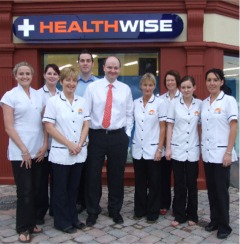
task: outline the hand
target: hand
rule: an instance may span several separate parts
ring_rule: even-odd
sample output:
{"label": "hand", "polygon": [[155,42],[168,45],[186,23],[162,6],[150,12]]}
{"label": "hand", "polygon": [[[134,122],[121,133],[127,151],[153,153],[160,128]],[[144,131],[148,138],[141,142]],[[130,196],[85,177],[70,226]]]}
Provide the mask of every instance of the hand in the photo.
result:
{"label": "hand", "polygon": [[231,165],[232,157],[232,155],[227,153],[225,153],[223,160],[223,167],[227,167]]}
{"label": "hand", "polygon": [[157,150],[154,157],[154,161],[160,161],[162,157],[162,152],[161,152]]}
{"label": "hand", "polygon": [[42,146],[37,153],[35,157],[36,161],[36,162],[40,162],[44,160],[45,155],[47,148],[46,146]]}
{"label": "hand", "polygon": [[171,160],[171,156],[172,152],[171,154],[171,149],[166,149],[166,151],[165,156],[167,160]]}
{"label": "hand", "polygon": [[69,142],[68,147],[69,151],[71,155],[77,155],[79,152],[80,154],[80,152],[82,148],[80,145],[72,142]]}
{"label": "hand", "polygon": [[26,169],[30,169],[31,167],[32,161],[31,156],[29,152],[24,152],[26,153],[22,153],[22,162],[20,166],[21,168],[24,164],[25,162]]}

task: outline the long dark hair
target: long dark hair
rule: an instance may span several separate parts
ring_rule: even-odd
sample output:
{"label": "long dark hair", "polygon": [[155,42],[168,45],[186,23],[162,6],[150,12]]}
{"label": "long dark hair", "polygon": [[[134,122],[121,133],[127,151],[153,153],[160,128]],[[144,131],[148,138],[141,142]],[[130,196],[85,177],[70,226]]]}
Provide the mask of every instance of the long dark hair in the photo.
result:
{"label": "long dark hair", "polygon": [[223,84],[220,88],[220,90],[222,90],[225,94],[230,95],[232,94],[231,88],[226,85],[226,82],[223,70],[215,68],[211,68],[213,69],[208,70],[205,75],[205,80],[207,80],[207,77],[209,73],[213,73],[218,79],[223,80]]}

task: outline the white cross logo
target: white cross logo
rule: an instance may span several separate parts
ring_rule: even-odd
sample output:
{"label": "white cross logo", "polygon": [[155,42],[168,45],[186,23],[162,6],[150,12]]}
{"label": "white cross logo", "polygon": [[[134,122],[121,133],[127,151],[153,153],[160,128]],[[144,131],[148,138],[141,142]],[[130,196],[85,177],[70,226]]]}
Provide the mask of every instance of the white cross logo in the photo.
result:
{"label": "white cross logo", "polygon": [[23,31],[23,36],[25,37],[29,37],[29,33],[30,31],[34,31],[35,30],[35,26],[34,25],[30,25],[29,23],[29,19],[24,19],[23,21],[23,25],[19,25],[18,27],[18,31]]}

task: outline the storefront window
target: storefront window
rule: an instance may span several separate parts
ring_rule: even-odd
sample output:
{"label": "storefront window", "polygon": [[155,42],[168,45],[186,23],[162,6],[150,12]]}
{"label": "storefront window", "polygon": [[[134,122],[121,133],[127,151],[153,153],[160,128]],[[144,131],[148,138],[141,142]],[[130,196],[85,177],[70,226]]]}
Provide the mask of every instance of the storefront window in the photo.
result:
{"label": "storefront window", "polygon": [[[224,57],[224,72],[227,86],[231,89],[232,97],[233,95],[236,99],[238,103],[238,107],[239,105],[239,73],[240,69],[239,64],[239,56],[229,55],[225,54]],[[239,158],[240,155],[239,148],[239,133],[237,133],[237,137],[235,147],[236,150]],[[240,128],[239,126],[238,131]]]}
{"label": "storefront window", "polygon": [[[118,79],[123,82],[129,85],[131,89],[133,95],[133,99],[139,98],[142,94],[139,86],[140,80],[142,75],[148,72],[153,73],[156,77],[157,85],[154,93],[157,94],[159,93],[159,79],[158,75],[159,63],[159,57],[157,51],[152,53],[93,53],[94,61],[93,75],[98,76],[96,77],[101,78],[104,76],[103,67],[103,63],[105,58],[111,55],[117,56],[121,63],[121,73]],[[60,70],[65,67],[72,66],[78,70],[78,66],[77,61],[78,57],[78,53],[71,53],[59,54],[49,53],[44,55],[44,67],[50,63],[54,63],[59,66]],[[131,146],[131,139],[130,141],[128,158],[127,162],[132,162],[130,150]]]}

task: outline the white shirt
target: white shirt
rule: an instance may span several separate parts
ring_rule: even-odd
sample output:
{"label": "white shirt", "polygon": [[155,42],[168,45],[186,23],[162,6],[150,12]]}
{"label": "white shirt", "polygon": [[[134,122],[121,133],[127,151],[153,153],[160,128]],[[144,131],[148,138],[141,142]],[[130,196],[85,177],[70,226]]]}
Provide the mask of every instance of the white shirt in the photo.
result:
{"label": "white shirt", "polygon": [[[228,145],[228,141],[230,130],[230,126],[229,124],[231,120],[238,120],[238,109],[236,100],[231,96],[225,94],[221,91],[216,100],[210,104],[210,97],[204,100],[202,104],[201,118],[202,128],[202,156],[204,162],[219,163],[223,163],[223,158],[226,151]],[[235,151],[233,148],[232,153],[232,161],[237,161],[237,156]]]}
{"label": "white shirt", "polygon": [[[132,94],[129,86],[117,80],[116,79],[113,83],[112,94],[112,109],[110,126],[106,129],[110,130],[114,130],[119,129],[125,127],[126,133],[130,138],[133,125],[133,103]],[[105,78],[94,81],[89,85],[86,90],[84,96],[86,98],[89,108],[91,119],[90,129],[104,129],[102,123],[106,101],[108,89],[109,89],[108,85],[110,84],[106,78]]]}
{"label": "white shirt", "polygon": [[[29,89],[30,95],[30,99],[27,95],[19,83],[18,86],[9,91],[5,93],[1,100],[1,104],[6,104],[14,109],[14,127],[22,141],[27,148],[31,156],[31,158],[35,158],[36,154],[43,145],[44,139],[43,129],[42,122],[42,113],[44,105],[43,99],[35,89],[31,88]],[[8,153],[8,159],[12,161],[15,160],[22,160],[21,151],[11,138],[9,138]]]}
{"label": "white shirt", "polygon": [[200,115],[201,105],[202,101],[194,97],[190,106],[191,107],[187,107],[182,97],[173,101],[168,108],[167,122],[174,123],[173,131],[171,140],[171,144],[172,158],[181,162],[187,161],[194,162],[199,160],[200,152],[200,147],[198,131],[198,125],[200,122]]}
{"label": "white shirt", "polygon": [[[44,86],[37,90],[41,96],[42,96],[44,101],[44,105],[46,106],[47,101],[49,98],[55,96],[51,94],[53,93],[51,93],[46,85],[46,83]],[[52,139],[50,135],[48,135],[48,149],[50,149],[50,147]],[[59,91],[56,87],[56,91],[55,95],[59,95],[60,93],[60,89]]]}
{"label": "white shirt", "polygon": [[[160,126],[159,121],[166,121],[167,107],[165,104],[164,100],[159,98],[152,95],[148,103],[144,106],[143,101],[143,97],[134,100],[134,110],[135,126],[135,130],[133,139],[132,144],[132,154],[133,158],[137,159],[141,159],[141,158],[153,160],[158,147],[160,134]],[[164,152],[163,150],[162,156],[164,156]]]}
{"label": "white shirt", "polygon": [[167,92],[160,96],[160,98],[164,99],[164,101],[167,102],[165,103],[169,105],[171,101],[175,100],[173,99],[181,98],[182,97],[182,93],[177,89],[175,94],[172,100],[170,97],[169,92]]}
{"label": "white shirt", "polygon": [[[85,99],[79,96],[74,95],[74,100],[72,104],[67,100],[63,92],[61,92],[59,96],[55,96],[49,99],[47,103],[43,119],[44,122],[49,122],[55,124],[55,128],[64,136],[69,140],[75,143],[79,143],[83,125],[83,122],[90,119],[89,112]],[[80,153],[76,155],[71,155],[67,147],[59,142],[52,138],[51,149],[50,148],[49,160],[50,162],[65,165],[72,165],[76,163],[81,163],[85,161],[87,156],[87,145],[83,143],[82,149]]]}
{"label": "white shirt", "polygon": [[[40,94],[41,95],[43,96],[45,102],[45,106],[47,101],[50,97],[51,97],[53,96],[46,85],[46,83],[44,86],[37,90]],[[59,95],[60,93],[60,89],[59,91],[56,87],[56,91],[55,95]]]}

